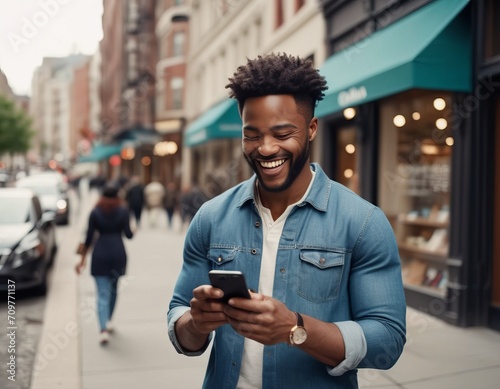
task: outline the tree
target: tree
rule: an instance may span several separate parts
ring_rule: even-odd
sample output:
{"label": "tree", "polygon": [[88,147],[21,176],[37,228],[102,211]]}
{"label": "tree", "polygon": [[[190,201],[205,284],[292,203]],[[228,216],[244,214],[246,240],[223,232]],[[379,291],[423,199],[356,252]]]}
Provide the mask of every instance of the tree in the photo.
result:
{"label": "tree", "polygon": [[34,132],[31,127],[32,123],[31,118],[20,108],[16,107],[15,103],[1,95],[0,96],[0,156],[7,153],[12,157],[16,154],[26,154],[29,149]]}

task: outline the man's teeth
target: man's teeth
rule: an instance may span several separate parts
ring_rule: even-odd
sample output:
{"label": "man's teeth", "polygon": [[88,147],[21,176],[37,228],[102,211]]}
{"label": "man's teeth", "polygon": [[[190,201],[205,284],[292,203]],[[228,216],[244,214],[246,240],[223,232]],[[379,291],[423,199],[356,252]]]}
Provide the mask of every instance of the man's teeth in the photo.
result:
{"label": "man's teeth", "polygon": [[260,163],[263,168],[274,168],[282,165],[285,161],[285,159],[280,159],[282,160],[270,161],[265,161],[267,162],[261,161]]}

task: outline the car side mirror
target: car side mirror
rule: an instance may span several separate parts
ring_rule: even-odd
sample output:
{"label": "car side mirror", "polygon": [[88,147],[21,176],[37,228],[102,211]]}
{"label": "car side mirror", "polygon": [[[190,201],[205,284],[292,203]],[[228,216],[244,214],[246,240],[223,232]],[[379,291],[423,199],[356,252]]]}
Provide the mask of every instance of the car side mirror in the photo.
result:
{"label": "car side mirror", "polygon": [[55,220],[55,216],[56,216],[55,212],[51,211],[46,211],[40,216],[42,217],[38,220],[37,225],[38,227],[42,227],[48,223],[54,222]]}

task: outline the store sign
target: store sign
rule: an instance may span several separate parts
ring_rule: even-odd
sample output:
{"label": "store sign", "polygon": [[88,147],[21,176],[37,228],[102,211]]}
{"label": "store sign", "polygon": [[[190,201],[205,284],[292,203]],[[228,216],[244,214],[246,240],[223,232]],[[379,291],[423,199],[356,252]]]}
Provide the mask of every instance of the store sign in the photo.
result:
{"label": "store sign", "polygon": [[339,92],[338,97],[338,104],[342,107],[351,106],[363,100],[367,97],[367,91],[364,85],[360,87],[352,87],[346,90]]}
{"label": "store sign", "polygon": [[155,128],[158,133],[163,134],[179,132],[181,128],[182,124],[182,121],[178,119],[171,119],[173,120],[169,120],[159,121],[155,123]]}

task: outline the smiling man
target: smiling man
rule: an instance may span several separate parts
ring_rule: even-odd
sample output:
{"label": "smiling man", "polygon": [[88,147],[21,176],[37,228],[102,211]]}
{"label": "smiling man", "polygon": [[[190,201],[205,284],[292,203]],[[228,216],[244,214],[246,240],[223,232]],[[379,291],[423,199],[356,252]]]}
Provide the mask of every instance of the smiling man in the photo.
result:
{"label": "smiling man", "polygon": [[[191,356],[201,355],[214,339],[204,383],[204,388],[357,388],[357,368],[389,369],[399,359],[405,342],[405,302],[398,251],[392,229],[382,211],[339,184],[329,179],[318,164],[310,163],[310,145],[318,132],[318,120],[314,116],[315,105],[324,95],[327,83],[309,61],[285,54],[272,54],[254,59],[239,67],[227,86],[231,97],[237,99],[243,124],[242,146],[245,157],[255,173],[253,177],[204,204],[195,216],[186,235],[183,266],[176,285],[168,314],[169,336],[178,352]],[[232,297],[227,304],[220,301],[223,291],[209,285],[208,271],[216,270],[242,271],[252,292],[250,299]]]}

